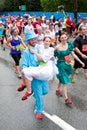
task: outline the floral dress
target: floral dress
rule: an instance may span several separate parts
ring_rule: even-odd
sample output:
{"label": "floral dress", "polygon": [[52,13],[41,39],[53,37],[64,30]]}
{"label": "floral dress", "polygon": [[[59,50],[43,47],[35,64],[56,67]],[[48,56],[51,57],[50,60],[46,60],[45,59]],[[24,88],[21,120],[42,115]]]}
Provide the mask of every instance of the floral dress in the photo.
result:
{"label": "floral dress", "polygon": [[54,56],[58,58],[57,62],[56,66],[57,65],[59,72],[59,74],[57,74],[57,78],[59,79],[60,83],[65,84],[70,83],[68,82],[72,82],[71,81],[70,75],[75,73],[74,72],[74,71],[70,63],[71,62],[68,62],[64,59],[67,59],[65,57],[69,55],[71,52],[72,50],[73,52],[74,45],[73,47],[73,43],[72,45],[69,41],[67,44],[68,44],[68,48],[65,50],[55,50],[54,52]]}

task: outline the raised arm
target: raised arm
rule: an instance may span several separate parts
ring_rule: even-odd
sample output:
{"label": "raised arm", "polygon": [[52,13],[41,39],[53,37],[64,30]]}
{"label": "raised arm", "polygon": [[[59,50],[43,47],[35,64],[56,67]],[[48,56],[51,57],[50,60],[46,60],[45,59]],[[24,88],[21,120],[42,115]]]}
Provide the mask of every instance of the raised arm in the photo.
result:
{"label": "raised arm", "polygon": [[22,38],[19,36],[19,37],[21,41],[21,43],[25,49],[27,47]]}

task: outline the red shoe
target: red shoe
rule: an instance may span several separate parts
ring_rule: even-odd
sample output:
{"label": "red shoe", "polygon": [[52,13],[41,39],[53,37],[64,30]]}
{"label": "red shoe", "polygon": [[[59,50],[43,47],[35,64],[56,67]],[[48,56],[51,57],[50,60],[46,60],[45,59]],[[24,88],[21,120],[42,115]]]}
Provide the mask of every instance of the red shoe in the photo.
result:
{"label": "red shoe", "polygon": [[66,105],[67,104],[72,104],[72,100],[68,98],[65,100]]}
{"label": "red shoe", "polygon": [[20,85],[17,90],[18,91],[23,91],[26,87],[23,83],[21,84]]}
{"label": "red shoe", "polygon": [[22,99],[22,100],[26,100],[28,97],[29,96],[33,95],[33,91],[32,91],[29,93],[26,91],[23,96]]}
{"label": "red shoe", "polygon": [[56,90],[56,94],[60,96],[62,96],[62,92],[60,90]]}
{"label": "red shoe", "polygon": [[43,114],[41,113],[36,113],[36,118],[40,120],[44,119],[43,118]]}

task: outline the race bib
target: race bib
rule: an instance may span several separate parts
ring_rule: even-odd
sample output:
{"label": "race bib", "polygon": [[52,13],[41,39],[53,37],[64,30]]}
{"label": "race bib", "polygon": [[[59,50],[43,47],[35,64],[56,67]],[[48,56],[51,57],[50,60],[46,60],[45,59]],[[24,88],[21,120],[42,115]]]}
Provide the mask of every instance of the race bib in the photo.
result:
{"label": "race bib", "polygon": [[66,56],[65,57],[65,61],[67,62],[71,62],[71,59],[69,55],[68,55]]}
{"label": "race bib", "polygon": [[82,45],[82,49],[83,53],[85,51],[87,51],[87,45]]}

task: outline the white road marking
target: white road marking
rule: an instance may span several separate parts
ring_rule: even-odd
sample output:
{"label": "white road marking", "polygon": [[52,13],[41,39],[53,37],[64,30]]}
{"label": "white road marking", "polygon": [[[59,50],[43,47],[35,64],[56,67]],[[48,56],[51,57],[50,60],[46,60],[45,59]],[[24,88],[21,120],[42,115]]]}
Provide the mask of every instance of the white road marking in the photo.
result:
{"label": "white road marking", "polygon": [[61,128],[64,130],[76,130],[76,129],[66,122],[57,116],[55,115],[51,115],[44,111],[43,114],[52,121],[56,124]]}

